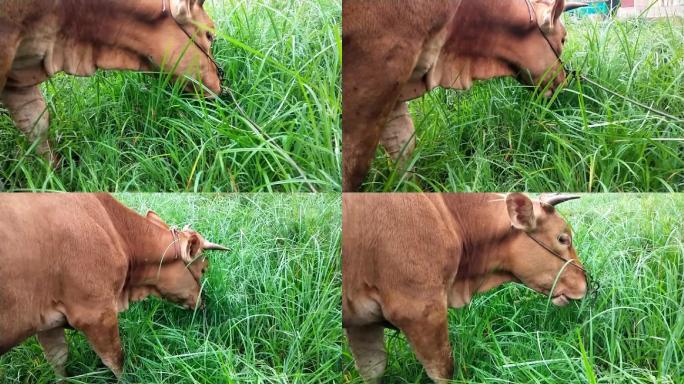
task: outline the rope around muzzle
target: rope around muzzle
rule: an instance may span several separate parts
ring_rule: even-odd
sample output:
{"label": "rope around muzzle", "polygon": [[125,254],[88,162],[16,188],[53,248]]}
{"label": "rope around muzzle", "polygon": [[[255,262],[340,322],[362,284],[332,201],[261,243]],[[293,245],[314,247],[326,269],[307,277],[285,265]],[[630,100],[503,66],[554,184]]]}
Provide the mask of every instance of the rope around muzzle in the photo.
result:
{"label": "rope around muzzle", "polygon": [[[157,277],[159,278],[159,274],[161,271],[161,266],[165,257],[167,252],[171,246],[174,246],[174,250],[176,251],[176,256],[175,260],[181,259],[185,264],[187,269],[196,259],[193,260],[189,263],[185,263],[180,255],[181,253],[179,233],[178,227],[174,226],[169,229],[170,233],[171,232],[173,240],[166,248],[164,252],[158,269],[158,273]],[[190,272],[194,279],[197,283],[200,288],[199,300],[203,303],[198,307],[192,308],[195,314],[199,308],[202,312],[205,324],[206,326],[206,300],[203,296],[204,288],[204,282],[202,282],[201,277],[197,278]],[[193,322],[194,320],[194,314],[193,316]]]}
{"label": "rope around muzzle", "polygon": [[[565,258],[546,244],[525,231],[523,231],[528,237],[552,255],[565,263],[558,272],[557,277],[558,278],[565,268],[569,265],[579,269],[583,272],[586,284],[586,291],[584,299],[585,300],[589,299],[590,302],[594,302],[601,287],[599,281],[592,278],[588,271],[583,267],[576,263],[574,260]],[[549,294],[552,295],[553,288]]]}
{"label": "rope around muzzle", "polygon": [[684,117],[678,117],[650,106],[644,103],[622,94],[607,87],[592,79],[567,65],[562,59],[560,53],[556,50],[546,34],[544,32],[536,19],[536,12],[530,1],[532,0],[525,0],[530,18],[530,23],[534,24],[536,28],[547,43],[548,46],[552,51],[566,74],[566,81],[570,82],[570,79],[575,78],[579,81],[583,81],[603,90],[603,91],[630,103],[638,106],[660,116],[668,119],[675,123],[684,123]]}
{"label": "rope around muzzle", "polygon": [[[215,67],[220,84],[222,85],[224,78],[225,72],[223,69],[213,57],[203,47],[198,44],[196,40],[171,14],[171,17],[178,27],[188,38],[195,46],[198,49],[202,52],[205,56]],[[162,16],[169,16],[169,13],[167,9],[167,0],[162,0]],[[223,93],[223,87],[222,90]]]}

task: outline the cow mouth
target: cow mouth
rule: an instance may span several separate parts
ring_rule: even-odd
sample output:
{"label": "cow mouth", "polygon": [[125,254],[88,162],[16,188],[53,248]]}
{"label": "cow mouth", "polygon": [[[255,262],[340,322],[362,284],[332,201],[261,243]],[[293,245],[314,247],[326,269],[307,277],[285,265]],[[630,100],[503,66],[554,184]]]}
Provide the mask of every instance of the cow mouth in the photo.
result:
{"label": "cow mouth", "polygon": [[560,307],[565,306],[570,303],[570,299],[564,294],[559,294],[555,296],[553,296],[551,300],[553,304]]}
{"label": "cow mouth", "polygon": [[[194,96],[199,98],[201,96],[206,99],[212,100],[225,93],[225,91],[220,80],[218,90],[212,89],[206,85],[201,83],[200,79],[196,79],[189,75],[171,73],[174,82],[183,81],[186,83],[183,88],[183,92],[188,95]],[[164,74],[168,74],[160,66],[153,61],[152,57],[148,56],[140,56],[140,71],[157,72]]]}

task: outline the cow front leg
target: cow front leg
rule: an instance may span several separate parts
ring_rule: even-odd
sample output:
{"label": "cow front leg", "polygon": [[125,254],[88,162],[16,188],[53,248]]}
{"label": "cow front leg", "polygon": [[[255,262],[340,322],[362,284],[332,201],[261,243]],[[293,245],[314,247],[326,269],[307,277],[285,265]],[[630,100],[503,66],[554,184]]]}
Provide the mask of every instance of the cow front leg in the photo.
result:
{"label": "cow front leg", "polygon": [[42,347],[47,360],[51,365],[58,376],[66,377],[66,371],[65,367],[68,357],[68,345],[65,338],[64,328],[59,327],[37,333],[37,338]]}
{"label": "cow front leg", "polygon": [[[414,36],[389,36],[386,28],[379,26],[375,31],[366,31],[362,34],[358,31],[343,31],[343,68],[343,113],[342,120],[343,142],[343,191],[350,192],[359,190],[369,170],[389,115],[399,99],[400,90],[410,77],[422,45],[422,41]],[[368,2],[367,7],[376,6],[382,2]],[[343,8],[343,19],[345,14],[350,9],[346,4]],[[393,42],[392,46],[387,45],[388,40]]]}
{"label": "cow front leg", "polygon": [[15,29],[3,24],[6,24],[0,20],[0,36],[3,36],[0,42],[0,94],[6,85],[8,75],[11,69],[19,42],[19,32]]}
{"label": "cow front leg", "polygon": [[384,341],[384,327],[377,325],[370,325],[358,327],[349,327],[344,330],[349,341],[350,348],[354,357],[357,370],[366,383],[373,384],[379,384],[386,368],[387,358]]}
{"label": "cow front leg", "polygon": [[[12,58],[8,57],[0,56],[0,94],[1,94],[6,85],[7,79],[8,74],[11,68],[12,62]],[[0,46],[0,55],[3,55],[3,50]]]}
{"label": "cow front leg", "polygon": [[393,313],[399,314],[393,319],[387,318],[405,334],[413,350],[429,376],[437,384],[447,383],[453,376],[453,357],[448,338],[447,307],[445,302],[431,302],[422,304],[415,304],[408,308],[399,309]]}
{"label": "cow front leg", "polygon": [[416,144],[415,135],[415,128],[408,107],[408,102],[399,102],[389,116],[381,137],[381,143],[392,159],[401,167],[405,167],[407,162],[411,156]]}
{"label": "cow front leg", "polygon": [[78,320],[68,320],[75,328],[84,333],[90,344],[102,361],[114,374],[119,379],[123,373],[123,353],[120,340],[117,315],[117,311],[113,309],[94,313],[82,314],[78,313]]}
{"label": "cow front leg", "polygon": [[378,124],[374,123],[362,124],[369,127],[367,131],[359,131],[353,134],[343,133],[343,192],[352,192],[360,190],[362,184],[365,178],[368,173],[380,139],[380,128]]}
{"label": "cow front leg", "polygon": [[36,150],[38,154],[42,155],[54,165],[56,165],[56,157],[52,151],[47,137],[49,126],[49,112],[44,98],[38,86],[18,88],[6,87],[0,95],[0,98],[9,111],[17,127],[26,135],[30,142],[37,142]]}

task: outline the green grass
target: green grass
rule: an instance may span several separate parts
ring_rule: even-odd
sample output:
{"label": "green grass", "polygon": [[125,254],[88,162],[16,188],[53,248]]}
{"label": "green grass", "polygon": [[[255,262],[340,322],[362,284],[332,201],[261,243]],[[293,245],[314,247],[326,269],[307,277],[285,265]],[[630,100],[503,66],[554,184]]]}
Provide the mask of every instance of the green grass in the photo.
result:
{"label": "green grass", "polygon": [[[562,205],[559,209],[574,229],[576,249],[591,276],[602,284],[594,299],[586,299],[563,308],[554,307],[542,296],[521,285],[509,284],[478,296],[466,308],[450,311],[449,328],[455,363],[455,382],[492,383],[684,383],[684,225],[681,214],[684,210],[684,194],[594,194]],[[385,383],[420,383],[428,379],[403,335],[387,330],[386,336],[389,359]],[[360,383],[349,350],[345,347],[344,358],[345,382]]]}
{"label": "green grass", "polygon": [[675,118],[664,118],[607,93],[595,86],[575,81],[549,101],[537,97],[512,79],[497,79],[479,83],[469,91],[437,90],[409,103],[416,127],[418,146],[411,161],[416,176],[399,172],[383,151],[379,151],[364,189],[378,191],[495,191],[514,190],[539,192],[556,190],[586,192],[607,191],[684,191],[684,23],[675,21],[605,20],[574,20],[566,18],[569,34],[564,58],[571,66],[607,87],[669,114]]}
{"label": "green grass", "polygon": [[[120,327],[125,353],[125,383],[242,383],[246,382],[339,383],[342,379],[339,365],[342,338],[340,306],[340,196],[331,194],[259,194],[223,195],[169,194],[125,194],[116,196],[141,214],[152,208],[170,224],[182,225],[189,223],[209,240],[230,246],[231,253],[211,253],[209,270],[205,276],[203,291],[207,309],[194,313],[164,301],[150,298],[131,307],[120,315]],[[44,383],[54,381],[54,376],[36,341],[32,338],[0,358],[0,383]],[[67,367],[73,376],[68,383],[91,383],[114,382],[114,376],[102,365],[82,334],[70,330],[67,337],[72,350]]]}
{"label": "green grass", "polygon": [[82,79],[63,75],[57,76],[44,85],[52,120],[50,136],[58,141],[57,151],[65,161],[57,172],[31,150],[31,145],[15,128],[9,116],[0,114],[0,189],[172,192],[251,191],[332,191],[340,189],[341,100],[340,95],[341,50],[340,35],[341,4],[339,0],[304,0],[295,2],[276,0],[211,0],[206,3],[217,26],[217,39],[214,49],[216,59],[226,71],[225,85],[229,86],[247,116],[242,114],[229,96],[213,102],[197,100],[168,84],[167,76],[103,71],[92,78]]}

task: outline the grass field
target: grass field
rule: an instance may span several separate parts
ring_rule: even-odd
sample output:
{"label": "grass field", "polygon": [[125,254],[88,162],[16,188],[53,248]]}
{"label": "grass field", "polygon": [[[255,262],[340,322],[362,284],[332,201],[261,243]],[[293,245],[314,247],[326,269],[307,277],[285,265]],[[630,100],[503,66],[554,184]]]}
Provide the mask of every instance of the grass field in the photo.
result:
{"label": "grass field", "polygon": [[404,190],[463,191],[498,191],[511,190],[540,192],[557,190],[585,192],[606,191],[684,191],[684,22],[626,20],[622,21],[573,20],[566,17],[569,34],[564,56],[569,65],[605,86],[673,116],[665,118],[609,94],[595,86],[575,81],[549,101],[537,97],[512,79],[499,79],[481,82],[469,91],[437,90],[409,103],[416,127],[418,145],[411,162],[416,175],[399,173],[383,150],[379,151],[364,189],[378,191]]}
{"label": "grass field", "polygon": [[[341,294],[339,245],[341,220],[339,195],[329,194],[248,194],[223,196],[183,194],[125,194],[116,196],[141,214],[152,208],[170,224],[182,225],[189,223],[208,239],[232,247],[230,254],[212,252],[203,290],[207,308],[205,313],[188,311],[167,302],[151,298],[133,305],[120,315],[120,327],[125,353],[125,383],[338,383],[342,381],[340,362],[342,336],[339,298]],[[0,384],[54,382],[54,376],[37,343],[32,338],[0,358]],[[103,367],[81,333],[70,331],[67,336],[72,350],[67,368],[73,376],[68,383],[92,383],[115,382],[113,374]]]}
{"label": "grass field", "polygon": [[276,0],[208,0],[206,6],[217,25],[217,39],[214,49],[215,58],[226,71],[225,85],[229,86],[247,116],[242,114],[228,95],[214,102],[206,102],[189,97],[176,87],[169,86],[167,76],[109,72],[85,79],[61,75],[44,84],[52,120],[50,136],[57,141],[57,152],[65,160],[60,170],[55,171],[31,150],[31,143],[27,142],[0,107],[0,189],[107,191],[196,191],[328,191],[340,189],[341,100],[340,95],[341,50],[340,35],[341,4],[340,0],[303,0],[295,2]]}
{"label": "grass field", "polygon": [[[684,194],[602,194],[586,195],[580,200],[563,204],[559,209],[572,226],[575,234],[574,241],[578,254],[593,278],[599,281],[601,286],[593,300],[589,299],[560,308],[554,306],[544,297],[521,285],[510,284],[476,297],[470,305],[460,310],[450,310],[450,340],[454,349],[456,373],[454,382],[491,383],[647,383],[676,384],[684,382],[684,226],[681,215],[684,210]],[[386,331],[389,360],[385,383],[423,383],[428,379],[403,336],[392,331]],[[360,383],[349,350],[345,346],[345,382]]]}

